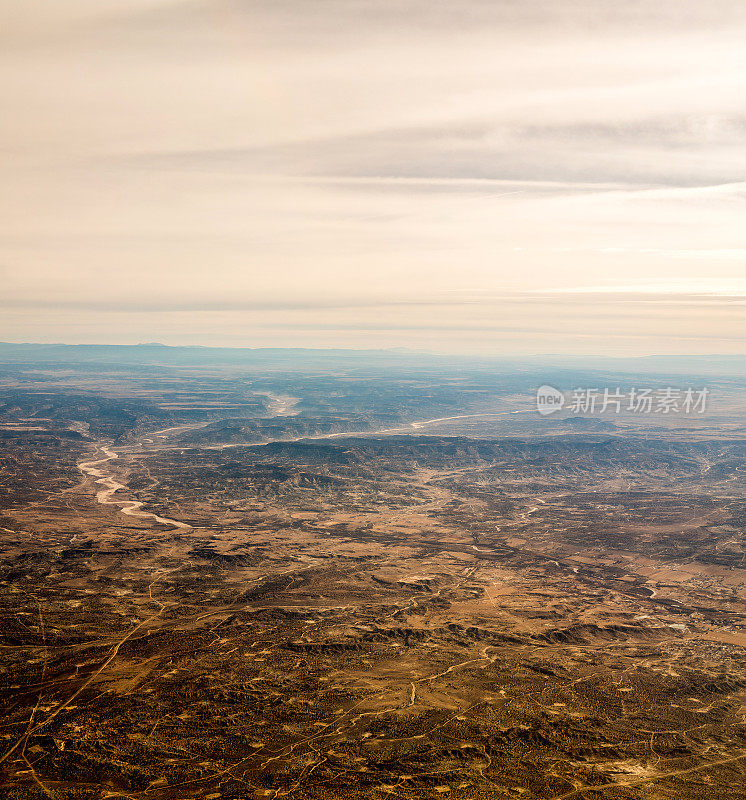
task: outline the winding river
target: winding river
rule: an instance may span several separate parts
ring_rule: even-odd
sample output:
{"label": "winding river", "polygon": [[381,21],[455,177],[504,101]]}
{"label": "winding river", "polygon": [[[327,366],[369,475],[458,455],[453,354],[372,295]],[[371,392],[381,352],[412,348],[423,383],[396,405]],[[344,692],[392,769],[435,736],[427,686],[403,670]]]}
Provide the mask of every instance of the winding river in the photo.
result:
{"label": "winding river", "polygon": [[[142,510],[144,502],[113,497],[118,491],[130,488],[117,481],[110,475],[106,475],[99,467],[118,458],[118,454],[106,446],[101,446],[100,450],[106,457],[79,463],[77,468],[85,475],[94,478],[96,483],[106,487],[96,492],[97,503],[119,506],[122,513],[129,516],[151,520],[185,530],[193,530],[191,525]],[[373,431],[346,431],[285,439],[278,439],[243,446],[261,446],[276,442],[293,442],[365,435],[372,436],[384,434],[404,434],[411,433],[426,426],[447,421],[471,418],[497,417],[530,412],[530,410],[515,410],[504,412],[487,412],[444,417],[410,423],[402,427]],[[292,406],[297,402],[297,398],[285,397],[272,397],[277,401],[279,408],[273,409],[279,417],[293,414]],[[159,436],[163,438],[165,433],[201,427],[210,423],[203,423],[203,425],[190,424],[163,429],[152,433],[151,437]],[[153,438],[144,440],[151,442]],[[529,514],[537,509],[533,508]]]}
{"label": "winding river", "polygon": [[119,456],[105,445],[99,449],[107,457],[95,460],[79,463],[78,468],[84,474],[94,478],[96,483],[106,487],[96,492],[96,498],[99,503],[106,505],[115,505],[120,507],[122,513],[134,517],[151,519],[159,523],[170,525],[182,529],[191,530],[191,525],[169,518],[162,517],[154,513],[142,511],[143,503],[135,500],[113,499],[115,493],[128,487],[102,472],[98,467],[113,460]]}

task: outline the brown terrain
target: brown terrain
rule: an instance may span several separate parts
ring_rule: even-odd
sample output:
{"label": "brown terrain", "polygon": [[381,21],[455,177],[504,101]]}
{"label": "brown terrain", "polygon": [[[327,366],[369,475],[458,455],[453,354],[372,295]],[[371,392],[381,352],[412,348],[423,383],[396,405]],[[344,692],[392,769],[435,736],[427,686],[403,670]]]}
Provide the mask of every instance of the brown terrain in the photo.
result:
{"label": "brown terrain", "polygon": [[469,378],[251,375],[214,371],[161,371],[145,377],[123,369],[98,376],[13,368],[3,378],[0,406],[1,662],[0,784],[2,797],[165,800],[195,798],[546,798],[742,798],[746,782],[746,430],[734,387],[720,386],[721,404],[707,418],[591,421],[541,420],[531,412],[530,382]]}

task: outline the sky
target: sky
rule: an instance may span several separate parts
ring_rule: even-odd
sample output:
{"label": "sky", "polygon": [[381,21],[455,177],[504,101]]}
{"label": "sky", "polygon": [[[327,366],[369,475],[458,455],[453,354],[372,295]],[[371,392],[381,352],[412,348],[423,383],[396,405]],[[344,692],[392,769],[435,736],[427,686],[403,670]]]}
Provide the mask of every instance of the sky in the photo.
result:
{"label": "sky", "polygon": [[746,3],[734,0],[268,0],[0,0],[0,341],[390,348],[503,355],[550,353],[637,355],[656,353],[746,353]]}

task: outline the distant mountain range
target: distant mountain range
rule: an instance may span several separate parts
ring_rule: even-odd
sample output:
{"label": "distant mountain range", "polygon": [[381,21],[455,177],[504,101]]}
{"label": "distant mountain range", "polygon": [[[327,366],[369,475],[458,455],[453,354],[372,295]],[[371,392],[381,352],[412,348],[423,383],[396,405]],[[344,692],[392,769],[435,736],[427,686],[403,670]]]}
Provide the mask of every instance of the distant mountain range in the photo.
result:
{"label": "distant mountain range", "polygon": [[582,371],[598,371],[615,373],[669,375],[702,375],[746,377],[746,355],[659,355],[631,358],[611,358],[592,356],[541,355],[522,357],[440,355],[399,349],[379,350],[280,348],[241,348],[186,346],[169,346],[158,343],[127,345],[7,343],[0,342],[0,364],[43,364],[158,365],[179,367],[230,366],[262,369],[326,371],[335,370],[395,370],[414,369],[419,372],[434,370],[492,370],[498,372],[522,372],[539,373],[543,370]]}

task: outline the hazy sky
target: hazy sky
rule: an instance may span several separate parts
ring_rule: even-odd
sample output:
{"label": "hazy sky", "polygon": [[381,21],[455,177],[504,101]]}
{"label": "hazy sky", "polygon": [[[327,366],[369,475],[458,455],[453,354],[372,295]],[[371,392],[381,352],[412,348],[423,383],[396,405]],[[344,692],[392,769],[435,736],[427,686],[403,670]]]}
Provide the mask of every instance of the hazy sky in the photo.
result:
{"label": "hazy sky", "polygon": [[405,347],[494,353],[573,352],[628,354],[659,352],[746,352],[746,4],[741,0],[188,0],[0,0],[0,339],[11,341],[138,342],[291,346]]}

